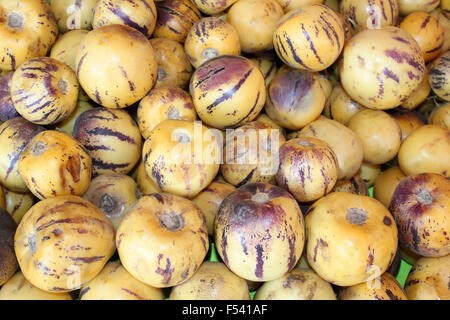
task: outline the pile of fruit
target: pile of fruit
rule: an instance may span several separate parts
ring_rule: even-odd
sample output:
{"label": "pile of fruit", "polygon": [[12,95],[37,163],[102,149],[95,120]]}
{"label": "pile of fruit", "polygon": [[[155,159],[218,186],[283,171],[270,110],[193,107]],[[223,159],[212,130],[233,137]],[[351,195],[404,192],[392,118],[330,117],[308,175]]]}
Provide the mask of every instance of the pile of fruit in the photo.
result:
{"label": "pile of fruit", "polygon": [[450,1],[406,0],[77,0],[0,0],[0,299],[224,299],[229,300],[268,299],[450,299]]}

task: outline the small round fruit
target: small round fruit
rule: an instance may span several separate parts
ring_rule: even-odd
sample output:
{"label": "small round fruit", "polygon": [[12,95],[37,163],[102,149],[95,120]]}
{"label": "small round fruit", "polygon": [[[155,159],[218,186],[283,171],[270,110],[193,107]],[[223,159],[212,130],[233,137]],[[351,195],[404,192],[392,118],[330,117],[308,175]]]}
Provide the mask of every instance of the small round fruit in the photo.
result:
{"label": "small round fruit", "polygon": [[191,1],[187,0],[164,0],[160,1],[156,1],[155,4],[157,12],[157,20],[153,35],[154,38],[168,38],[183,43],[185,40],[190,30],[195,23],[201,19],[201,13]]}
{"label": "small round fruit", "polygon": [[311,5],[306,5],[294,11],[287,12],[278,22],[273,35],[273,40],[276,52],[282,61],[290,67],[311,71],[320,71],[324,70],[333,64],[339,56],[344,46],[345,36],[345,32],[339,16],[330,8],[322,4],[315,4]]}
{"label": "small round fruit", "polygon": [[101,210],[111,221],[114,226],[114,229],[117,230],[123,218],[128,211],[137,201],[137,186],[135,181],[129,176],[122,174],[103,174],[96,177],[92,180],[88,189],[83,196],[84,199],[88,200]]}
{"label": "small round fruit", "polygon": [[342,180],[337,182],[334,187],[332,191],[333,192],[348,192],[354,194],[360,195],[369,196],[369,192],[363,180],[358,173],[354,176],[347,180]]}
{"label": "small round fruit", "polygon": [[398,153],[398,161],[400,169],[407,175],[417,174],[426,172],[441,174],[449,178],[450,174],[450,159],[448,155],[450,152],[450,134],[449,130],[440,126],[428,124],[413,131],[403,142]]}
{"label": "small round fruit", "polygon": [[429,81],[432,91],[441,99],[446,101],[450,101],[450,51],[447,51],[434,60],[429,68]]}
{"label": "small round fruit", "polygon": [[0,183],[5,187],[13,191],[20,192],[27,192],[28,188],[19,172],[18,161],[21,153],[34,136],[45,130],[44,128],[28,121],[21,117],[17,117],[9,120],[0,125],[0,148],[3,152],[0,152]]}
{"label": "small round fruit", "polygon": [[79,294],[79,300],[164,300],[164,294],[162,290],[145,284],[131,276],[127,270],[123,267],[119,261],[110,261],[98,275],[82,287]]}
{"label": "small round fruit", "polygon": [[415,263],[406,280],[405,285],[406,294],[410,300],[450,300],[450,292],[448,287],[448,283],[450,276],[450,255],[437,258],[421,258]]}
{"label": "small round fruit", "polygon": [[154,30],[156,23],[156,13],[157,15],[155,4],[153,0],[116,0],[112,1],[106,0],[99,0],[95,8],[92,24],[93,29],[95,29],[106,25],[121,24],[131,27],[139,31],[148,38],[150,38]]}
{"label": "small round fruit", "polygon": [[319,117],[323,110],[325,103],[325,95],[319,80],[318,74],[302,70],[297,70],[293,69],[277,74],[270,83],[267,90],[267,101],[265,107],[265,111],[270,118],[283,127],[292,130],[297,130],[302,128]]}
{"label": "small round fruit", "polygon": [[367,109],[361,111],[356,114],[347,122],[347,126],[357,134],[362,141],[364,157],[364,162],[376,165],[386,163],[395,157],[399,150],[401,143],[401,129],[396,120],[384,111],[378,110]]}
{"label": "small round fruit", "polygon": [[0,272],[0,286],[6,283],[14,274],[18,268],[18,264],[14,250],[14,235],[16,231],[17,227],[17,223],[12,217],[5,209],[0,207]]}
{"label": "small round fruit", "polygon": [[300,258],[305,243],[303,215],[300,208],[294,198],[286,191],[276,186],[263,183],[253,183],[242,186],[227,196],[220,206],[215,222],[215,236],[214,241],[218,253],[230,270],[244,279],[254,281],[269,281],[280,277],[292,270]]}
{"label": "small round fruit", "polygon": [[373,191],[374,198],[380,201],[387,208],[389,207],[392,197],[397,186],[406,176],[397,165],[396,167],[392,167],[384,171],[379,175],[375,181]]}
{"label": "small round fruit", "polygon": [[430,12],[438,6],[439,6],[440,1],[432,0],[433,1],[419,0],[397,0],[399,7],[399,12],[401,16],[406,16],[411,13],[418,11]]}
{"label": "small round fruit", "polygon": [[92,25],[93,17],[95,8],[99,0],[50,0],[51,8],[55,15],[58,26],[61,33],[71,32],[69,31],[71,30],[81,29],[86,30],[91,29]]}
{"label": "small round fruit", "polygon": [[416,89],[409,95],[407,99],[406,99],[401,103],[401,107],[411,110],[415,109],[426,100],[429,95],[431,91],[431,87],[429,81],[428,69],[426,67],[425,70],[424,76],[422,80]]}
{"label": "small round fruit", "polygon": [[433,111],[430,115],[429,118],[428,123],[435,125],[439,125],[446,128],[450,131],[450,103],[446,103],[446,104],[441,106]]}
{"label": "small round fruit", "polygon": [[77,75],[81,85],[88,96],[102,106],[110,108],[123,108],[129,106],[143,98],[156,83],[157,77],[157,64],[152,46],[147,38],[140,32],[130,27],[122,25],[108,25],[89,32],[83,40],[75,61]]}
{"label": "small round fruit", "polygon": [[50,57],[64,63],[69,66],[72,70],[76,71],[75,59],[82,42],[86,36],[90,32],[87,30],[80,30],[76,29],[68,32],[60,36],[52,47],[50,53]]}
{"label": "small round fruit", "polygon": [[11,98],[15,108],[20,115],[31,122],[44,125],[56,123],[65,119],[73,112],[76,107],[79,91],[79,84],[75,72],[67,65],[57,60],[47,57],[41,57],[28,60],[15,71],[11,83]]}
{"label": "small round fruit", "polygon": [[150,42],[154,51],[155,59],[158,66],[158,76],[155,88],[166,86],[171,86],[178,87],[183,89],[187,87],[188,84],[193,71],[193,67],[189,61],[184,49],[183,45],[176,41],[171,39],[161,38],[151,38]]}
{"label": "small round fruit", "polygon": [[152,130],[161,122],[168,119],[196,121],[197,115],[190,95],[180,88],[174,87],[159,87],[154,89],[153,89],[140,101],[137,110],[137,117],[139,129],[144,139],[148,138]]}
{"label": "small round fruit", "polygon": [[205,126],[198,122],[179,120],[171,120],[170,119],[162,122],[151,132],[143,147],[143,157],[146,171],[149,176],[158,186],[164,192],[168,192],[180,196],[191,198],[195,196],[212,182],[218,172],[220,164],[221,148],[216,130],[210,130]]}
{"label": "small round fruit", "polygon": [[184,43],[184,48],[187,56],[191,64],[196,68],[207,61],[218,56],[225,55],[241,55],[241,47],[237,30],[229,23],[218,17],[206,17],[199,20],[190,30]]}
{"label": "small round fruit", "polygon": [[335,154],[327,143],[319,139],[308,137],[301,137],[295,139],[289,140],[280,147],[280,165],[276,177],[277,184],[284,189],[289,191],[299,202],[308,202],[316,200],[331,192],[337,180],[338,174],[338,161]]}
{"label": "small round fruit", "polygon": [[211,59],[203,64],[194,72],[190,81],[190,92],[198,115],[203,122],[210,126],[220,129],[230,128],[245,124],[255,119],[264,106],[266,98],[266,89],[264,77],[259,69],[255,64],[245,57],[228,55]]}
{"label": "small round fruit", "polygon": [[106,173],[120,173],[125,174],[129,173],[138,161],[141,155],[142,141],[142,137],[138,127],[134,120],[125,110],[119,109],[111,109],[99,107],[85,111],[75,120],[73,131],[73,137],[79,141],[86,149],[92,159],[93,174],[96,175]]}
{"label": "small round fruit", "polygon": [[368,108],[384,110],[396,107],[406,100],[422,81],[425,71],[425,63],[419,46],[412,36],[404,30],[396,27],[384,27],[386,28],[364,30],[356,34],[348,43],[343,51],[343,58],[340,68],[340,79],[343,87],[350,97],[362,105]]}
{"label": "small round fruit", "polygon": [[351,20],[357,30],[374,29],[379,29],[388,26],[396,26],[399,14],[399,10],[397,1],[387,0],[377,0],[373,1],[369,0],[344,0],[340,2],[340,12],[346,20],[352,19]]}
{"label": "small round fruit", "polygon": [[408,135],[416,129],[426,124],[426,120],[424,116],[418,111],[399,108],[397,108],[390,112],[391,117],[392,117],[396,120],[400,127],[402,135],[402,142],[406,139]]}
{"label": "small round fruit", "polygon": [[397,250],[398,240],[398,233],[394,218],[390,213],[379,201],[367,196],[362,196],[344,192],[334,192],[316,201],[311,207],[306,214],[307,259],[311,267],[325,280],[339,286],[350,286],[362,283],[370,279],[375,272],[382,274],[387,270],[394,258]]}
{"label": "small round fruit", "polygon": [[40,289],[51,292],[68,292],[78,289],[98,274],[103,268],[115,251],[113,226],[106,216],[90,202],[77,196],[69,195],[43,200],[35,204],[25,215],[22,219],[15,234],[15,250],[20,268],[27,280]]}
{"label": "small round fruit", "polygon": [[58,26],[54,15],[49,5],[43,0],[6,0],[0,2],[0,36],[1,40],[0,47],[0,69],[9,71],[14,70],[23,63],[32,58],[46,56],[48,52],[58,36]]}
{"label": "small round fruit", "polygon": [[295,269],[280,278],[270,281],[265,282],[256,292],[254,300],[336,300],[336,296],[331,285],[320,277],[312,270],[300,269]]}
{"label": "small round fruit", "polygon": [[40,289],[33,285],[26,279],[21,271],[18,271],[1,287],[0,292],[0,300],[65,300],[73,300],[71,294],[67,292],[48,292]]}
{"label": "small round fruit", "polygon": [[192,0],[192,3],[202,12],[208,15],[213,15],[217,14],[219,15],[222,13],[226,13],[226,9],[228,9],[231,5],[237,1],[238,0]]}
{"label": "small round fruit", "polygon": [[406,247],[422,256],[429,257],[438,257],[450,254],[450,218],[447,216],[450,209],[450,180],[441,175],[433,173],[423,173],[421,174],[411,175],[403,179],[396,188],[391,201],[389,208],[397,223],[399,232],[399,239]]}
{"label": "small round fruit", "polygon": [[9,72],[0,77],[0,121],[4,122],[10,119],[20,116],[15,108],[12,100],[10,91],[11,87],[11,82],[14,72]]}
{"label": "small round fruit", "polygon": [[6,209],[14,219],[16,223],[20,223],[21,219],[34,203],[35,198],[30,192],[24,193],[20,193],[9,190],[5,190],[4,193],[5,195]]}
{"label": "small round fruit", "polygon": [[239,277],[229,270],[226,265],[220,262],[209,261],[205,261],[194,275],[187,281],[172,288],[169,298],[171,300],[250,300],[249,289],[246,280]]}
{"label": "small round fruit", "polygon": [[225,182],[218,182],[214,181],[208,186],[194,198],[192,200],[193,203],[197,205],[204,214],[205,215],[208,233],[209,237],[214,235],[214,221],[220,206],[224,199],[231,193],[236,189],[233,185]]}
{"label": "small round fruit", "polygon": [[66,133],[69,135],[73,136],[73,129],[76,121],[81,114],[85,111],[90,110],[94,108],[94,104],[91,102],[84,101],[80,100],[78,100],[77,105],[74,111],[71,113],[69,117],[62,121],[55,124],[54,129]]}
{"label": "small round fruit", "polygon": [[[143,196],[124,218],[117,232],[116,243],[121,262],[127,271],[134,277],[140,281],[157,288],[172,287],[181,283],[192,277],[198,269],[203,261],[209,248],[209,243],[205,217],[198,207],[188,199],[165,193],[156,193],[148,196]],[[141,239],[147,239],[144,243]]]}
{"label": "small round fruit", "polygon": [[87,189],[91,181],[92,165],[91,159],[81,144],[72,137],[64,133],[52,130],[47,130],[37,134],[27,145],[20,154],[19,161],[19,172],[31,192],[41,200],[44,199],[62,195],[82,195]]}
{"label": "small round fruit", "polygon": [[398,281],[389,273],[386,272],[381,275],[379,279],[375,279],[370,281],[348,287],[344,287],[339,290],[339,300],[409,300],[405,292]]}
{"label": "small round fruit", "polygon": [[360,111],[366,109],[351,98],[345,91],[339,83],[333,88],[333,89],[329,97],[326,101],[326,103],[323,111],[323,115],[330,119],[335,120],[345,125],[351,117]]}
{"label": "small round fruit", "polygon": [[156,182],[153,181],[148,175],[145,169],[144,161],[140,161],[137,171],[136,180],[139,192],[142,195],[146,195],[154,193],[160,193],[161,191]]}
{"label": "small round fruit", "polygon": [[239,0],[231,6],[227,13],[227,22],[231,24],[236,30],[239,36],[240,44],[242,51],[248,53],[260,52],[270,50],[274,48],[273,36],[277,23],[284,14],[283,7],[275,0]]}

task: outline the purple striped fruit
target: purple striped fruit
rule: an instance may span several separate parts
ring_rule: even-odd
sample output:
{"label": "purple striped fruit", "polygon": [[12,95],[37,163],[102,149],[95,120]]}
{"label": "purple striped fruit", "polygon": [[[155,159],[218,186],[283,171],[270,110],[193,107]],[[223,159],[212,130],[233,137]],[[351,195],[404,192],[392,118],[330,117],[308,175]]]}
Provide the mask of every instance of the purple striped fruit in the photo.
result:
{"label": "purple striped fruit", "polygon": [[238,0],[192,0],[192,3],[202,12],[208,15],[218,14],[223,12],[228,8],[234,3]]}
{"label": "purple striped fruit", "polygon": [[118,24],[126,25],[139,31],[149,39],[152,34],[156,24],[156,8],[153,0],[99,0],[95,8],[92,26],[95,29],[105,25]]}
{"label": "purple striped fruit", "polygon": [[11,83],[11,98],[15,108],[20,115],[31,122],[44,125],[57,123],[67,118],[75,110],[77,103],[79,91],[79,84],[76,76],[73,70],[66,64],[52,58],[46,57],[41,57],[28,60],[15,71]]}
{"label": "purple striped fruit", "polygon": [[16,110],[12,101],[10,91],[11,86],[11,82],[14,72],[10,72],[0,77],[0,121],[4,122],[10,119],[20,116]]}
{"label": "purple striped fruit", "polygon": [[103,268],[115,251],[114,234],[113,226],[109,219],[96,207],[92,203],[77,196],[69,195],[44,200],[35,204],[26,214],[21,221],[15,233],[15,252],[21,269],[26,279],[41,290],[52,292],[68,292],[78,289],[101,272]]}
{"label": "purple striped fruit", "polygon": [[193,202],[187,199],[166,193],[157,193],[142,197],[137,203],[127,214],[120,225],[116,237],[116,243],[121,262],[127,271],[134,277],[144,283],[158,288],[171,287],[186,281],[193,276],[202,263],[209,249],[209,244],[205,216]]}
{"label": "purple striped fruit", "polygon": [[430,67],[429,72],[429,81],[432,91],[441,99],[446,101],[450,101],[450,51],[447,51],[440,56],[434,60]]}
{"label": "purple striped fruit", "polygon": [[45,130],[43,127],[29,122],[21,117],[17,117],[4,122],[0,127],[0,149],[2,150],[0,153],[0,183],[7,188],[13,191],[20,192],[26,192],[29,190],[19,172],[19,168],[18,167],[20,154],[35,135]]}
{"label": "purple striped fruit", "polygon": [[399,13],[399,10],[397,0],[344,0],[340,2],[340,12],[346,20],[350,20],[358,31],[369,29],[377,29],[389,26],[393,26],[397,25]]}
{"label": "purple striped fruit", "polygon": [[15,192],[10,190],[4,190],[5,199],[6,205],[6,209],[18,224],[24,215],[31,207],[34,203],[35,199],[34,195],[30,192],[24,193]]}
{"label": "purple striped fruit", "polygon": [[252,281],[268,281],[279,278],[294,268],[301,256],[305,241],[304,221],[301,210],[295,199],[286,191],[274,185],[262,183],[251,183],[237,189],[226,197],[220,207],[215,220],[215,242],[218,253],[230,270],[242,278]]}
{"label": "purple striped fruit", "polygon": [[294,11],[287,12],[279,21],[273,35],[274,46],[277,53],[281,60],[286,64],[294,68],[312,71],[321,71],[332,65],[338,58],[344,46],[345,38],[345,32],[344,27],[338,14],[328,7],[322,4],[315,4],[311,5],[306,5]]}
{"label": "purple striped fruit", "polygon": [[243,125],[255,119],[264,106],[266,98],[266,89],[264,77],[259,68],[252,62],[248,59],[240,56],[227,55],[218,57],[210,60],[201,65],[193,74],[190,83],[190,92],[198,115],[204,123],[210,126],[221,129],[231,128]]}
{"label": "purple striped fruit", "polygon": [[39,133],[30,141],[20,154],[19,161],[19,171],[29,190],[37,197],[41,200],[58,196],[67,195],[82,195],[87,189],[91,180],[92,167],[91,158],[81,144],[72,137],[64,133],[53,130],[47,130]]}
{"label": "purple striped fruit", "polygon": [[79,141],[87,151],[92,159],[93,174],[96,175],[107,173],[119,173],[126,174],[130,172],[138,161],[141,155],[142,139],[141,134],[137,125],[130,115],[124,110],[103,108],[99,107],[85,111],[79,116],[75,122],[73,130],[73,137]]}

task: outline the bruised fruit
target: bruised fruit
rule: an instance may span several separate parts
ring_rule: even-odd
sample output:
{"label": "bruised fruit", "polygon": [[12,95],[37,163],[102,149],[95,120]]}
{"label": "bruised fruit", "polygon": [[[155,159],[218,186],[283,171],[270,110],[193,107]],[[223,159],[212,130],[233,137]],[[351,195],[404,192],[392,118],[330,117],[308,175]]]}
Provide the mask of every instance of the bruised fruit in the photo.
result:
{"label": "bruised fruit", "polygon": [[171,300],[250,300],[249,289],[246,281],[236,275],[227,268],[226,265],[220,262],[209,261],[205,261],[194,275],[187,281],[172,288],[169,298]]}
{"label": "bruised fruit", "polygon": [[312,270],[299,269],[295,269],[280,278],[270,281],[265,282],[257,291],[254,298],[256,300],[336,300],[336,296],[331,285],[320,277]]}
{"label": "bruised fruit", "polygon": [[43,0],[8,0],[0,2],[0,37],[2,40],[0,44],[0,70],[14,70],[26,61],[32,58],[46,56],[48,52],[58,36],[58,26],[54,15],[48,4]]}
{"label": "bruised fruit", "polygon": [[194,72],[190,81],[190,92],[198,115],[205,124],[220,129],[233,128],[247,123],[255,119],[264,106],[266,98],[266,90],[265,81],[262,73],[256,65],[248,59],[240,56],[227,55],[211,59],[203,64]]}
{"label": "bruised fruit", "polygon": [[20,193],[9,190],[5,190],[4,193],[5,195],[6,209],[18,224],[22,218],[25,214],[31,207],[34,203],[35,198],[30,192],[24,193]]}
{"label": "bruised fruit", "polygon": [[31,192],[41,200],[63,195],[82,195],[88,188],[91,180],[92,166],[91,158],[81,144],[72,137],[64,133],[52,130],[47,130],[37,134],[27,145],[20,154],[19,161],[19,172]]}
{"label": "bruised fruit", "polygon": [[440,56],[434,60],[429,68],[429,81],[432,91],[441,99],[446,101],[450,101],[450,51],[447,51]]}
{"label": "bruised fruit", "polygon": [[335,120],[345,125],[351,117],[360,111],[366,109],[351,98],[345,91],[339,82],[333,89],[328,99],[327,100],[323,111],[323,115],[330,119]]}
{"label": "bruised fruit", "polygon": [[27,121],[21,117],[17,117],[9,120],[0,125],[0,148],[3,152],[0,152],[0,183],[7,188],[13,191],[20,192],[27,192],[28,189],[26,184],[19,172],[19,158],[21,153],[32,139],[33,137],[44,130],[44,128],[40,126]]}
{"label": "bruised fruit", "polygon": [[101,210],[111,221],[114,226],[114,229],[117,230],[123,218],[128,211],[137,201],[137,186],[135,181],[130,177],[123,174],[103,174],[92,179],[89,188],[83,196],[84,199],[88,200]]}
{"label": "bruised fruit", "polygon": [[[157,193],[140,198],[136,205],[130,210],[121,223],[117,232],[116,243],[121,262],[125,268],[133,277],[146,284],[159,288],[172,287],[186,281],[194,275],[202,263],[209,248],[209,244],[205,216],[193,202],[187,199],[166,193]],[[147,239],[144,243],[141,239]]]}
{"label": "bruised fruit", "polygon": [[339,286],[350,286],[362,283],[373,278],[373,276],[383,274],[391,264],[396,254],[398,242],[398,233],[394,218],[390,213],[379,201],[367,196],[362,196],[344,192],[334,192],[316,201],[306,213],[307,260],[311,267],[325,280]]}
{"label": "bruised fruit", "polygon": [[98,274],[103,268],[115,250],[113,225],[101,211],[88,201],[77,196],[69,195],[43,200],[35,204],[22,219],[15,234],[15,252],[17,256],[20,268],[27,280],[40,289],[51,292],[68,292],[78,289]]}
{"label": "bruised fruit", "polygon": [[300,202],[308,202],[316,200],[331,192],[337,180],[338,174],[338,160],[335,154],[329,145],[325,142],[316,138],[306,137],[302,137],[289,140],[280,147],[280,165],[276,177],[277,184],[284,189],[288,191]]}
{"label": "bruised fruit", "polygon": [[116,0],[112,1],[108,0],[99,0],[95,8],[92,24],[93,29],[101,27],[105,25],[120,24],[126,25],[139,31],[149,39],[152,34],[156,24],[156,8],[153,0]]}
{"label": "bruised fruit", "polygon": [[319,117],[323,110],[325,103],[325,95],[320,83],[318,74],[306,71],[292,69],[285,72],[278,73],[270,83],[267,90],[267,101],[265,107],[265,111],[270,118],[280,125],[287,129],[294,130],[298,130]]}
{"label": "bruised fruit", "polygon": [[41,57],[28,60],[15,71],[11,83],[11,98],[15,108],[20,115],[29,121],[35,123],[45,125],[59,122],[65,119],[74,111],[78,99],[79,85],[77,78],[73,70],[67,65],[57,60],[47,57]]}
{"label": "bruised fruit", "polygon": [[17,227],[17,223],[12,217],[5,209],[0,207],[0,274],[0,286],[6,283],[14,274],[18,268],[18,264],[14,250],[14,235],[16,231]]}
{"label": "bruised fruit", "polygon": [[328,7],[322,4],[315,4],[311,5],[306,5],[294,11],[287,12],[278,22],[273,35],[273,40],[276,52],[281,60],[290,67],[311,71],[320,71],[324,70],[333,64],[339,56],[344,46],[345,38],[345,33],[343,25],[338,14]]}
{"label": "bruised fruit", "polygon": [[152,287],[141,282],[130,275],[127,270],[123,267],[119,261],[110,261],[96,277],[87,283],[80,289],[79,300],[164,300],[164,295],[161,289]]}
{"label": "bruised fruit", "polygon": [[152,131],[144,144],[142,152],[146,171],[149,176],[158,186],[164,192],[168,192],[180,196],[191,198],[195,196],[212,182],[218,172],[221,158],[221,143],[219,140],[217,130],[210,130],[199,122],[180,120],[173,120],[169,119],[162,122],[155,128]]}
{"label": "bruised fruit", "polygon": [[389,208],[397,223],[399,231],[399,239],[406,247],[422,256],[429,257],[440,257],[450,254],[450,219],[448,215],[450,204],[450,180],[441,175],[433,173],[423,173],[421,174],[411,175],[405,178],[399,183],[394,192]]}
{"label": "bruised fruit", "polygon": [[339,300],[409,300],[405,292],[397,280],[389,273],[385,272],[378,279],[374,279],[368,282],[366,282],[352,286],[344,287],[339,290]]}
{"label": "bruised fruit", "polygon": [[10,119],[20,116],[15,108],[10,94],[11,82],[14,72],[10,72],[0,77],[0,121],[4,122]]}
{"label": "bruised fruit", "polygon": [[294,198],[286,191],[276,186],[263,183],[253,183],[242,186],[227,196],[220,206],[215,222],[215,234],[214,243],[216,244],[217,252],[231,271],[244,279],[254,281],[268,281],[279,278],[294,268],[301,255],[305,241],[303,216],[300,208]]}
{"label": "bruised fruit", "polygon": [[131,171],[141,156],[142,138],[138,126],[126,110],[102,108],[101,107],[88,110],[82,113],[75,122],[73,130],[73,137],[79,141],[86,149],[92,160],[93,175],[107,173],[119,173],[126,174]]}
{"label": "bruised fruit", "polygon": [[157,77],[157,64],[152,46],[147,38],[140,32],[130,27],[122,25],[107,25],[91,31],[86,36],[82,42],[76,58],[76,72],[81,86],[90,98],[102,106],[110,108],[123,108],[129,106],[143,98],[156,83]]}
{"label": "bruised fruit", "polygon": [[206,17],[199,20],[190,30],[184,44],[184,48],[187,56],[191,64],[196,68],[197,68],[203,63],[218,56],[225,55],[240,55],[241,51],[241,46],[239,40],[239,35],[236,29],[229,23],[218,17]]}
{"label": "bruised fruit", "polygon": [[380,201],[387,208],[388,208],[395,190],[397,186],[406,176],[397,165],[396,167],[392,167],[384,171],[379,175],[375,181],[373,191],[374,198]]}
{"label": "bruised fruit", "polygon": [[65,33],[71,30],[81,29],[85,30],[91,28],[95,8],[99,0],[50,0],[51,8],[55,15],[58,25],[60,32]]}
{"label": "bruised fruit", "polygon": [[50,53],[50,57],[54,59],[58,60],[64,63],[69,66],[72,70],[76,71],[75,59],[81,44],[83,40],[89,32],[88,30],[80,30],[76,29],[78,30],[73,30],[59,36],[55,43],[52,47]]}
{"label": "bruised fruit", "polygon": [[192,199],[193,203],[197,205],[204,214],[205,215],[208,233],[208,235],[213,236],[214,234],[214,221],[220,206],[224,199],[232,192],[236,189],[233,185],[225,182],[218,182],[214,181],[199,193],[196,197]]}
{"label": "bruised fruit", "polygon": [[347,20],[351,21],[355,28],[360,31],[367,29],[379,29],[388,26],[395,26],[398,20],[399,12],[398,4],[396,0],[344,0],[340,2],[340,11]]}

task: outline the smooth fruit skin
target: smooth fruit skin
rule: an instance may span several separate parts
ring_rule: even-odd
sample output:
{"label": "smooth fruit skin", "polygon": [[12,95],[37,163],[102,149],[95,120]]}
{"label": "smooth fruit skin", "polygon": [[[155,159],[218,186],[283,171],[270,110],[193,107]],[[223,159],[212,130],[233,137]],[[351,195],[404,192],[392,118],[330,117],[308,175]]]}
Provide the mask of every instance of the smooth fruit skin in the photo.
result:
{"label": "smooth fruit skin", "polygon": [[428,123],[436,125],[439,125],[446,128],[450,131],[450,103],[445,103],[447,104],[442,105],[438,108],[434,110],[433,111],[430,115],[428,121]]}
{"label": "smooth fruit skin", "polygon": [[143,161],[141,161],[138,166],[137,170],[136,181],[138,188],[139,191],[141,195],[147,195],[153,193],[160,193],[161,191],[156,182],[153,181],[148,175],[145,169],[145,165]]}
{"label": "smooth fruit skin", "polygon": [[188,199],[165,193],[157,193],[141,197],[137,203],[128,213],[123,220],[117,232],[116,243],[121,262],[127,271],[134,277],[148,285],[159,288],[172,287],[186,281],[194,275],[203,261],[209,248],[208,236],[205,217],[198,207]]}
{"label": "smooth fruit skin", "polygon": [[420,11],[429,12],[439,6],[440,2],[441,1],[434,0],[430,1],[416,0],[398,0],[399,10],[400,15],[403,16],[407,16],[407,15],[416,11]]}
{"label": "smooth fruit skin", "polygon": [[16,256],[14,250],[14,235],[16,231],[17,227],[17,223],[12,217],[5,209],[0,207],[0,226],[1,224],[0,233],[0,285],[5,284],[14,274],[18,268],[18,264]]}
{"label": "smooth fruit skin", "polygon": [[58,26],[54,15],[48,4],[43,0],[22,0],[18,1],[4,0],[0,2],[0,37],[2,40],[0,44],[0,70],[14,70],[26,61],[32,58],[46,56],[48,52],[58,36]]}
{"label": "smooth fruit skin", "polygon": [[35,199],[34,195],[29,192],[25,193],[20,193],[9,190],[5,190],[5,195],[6,209],[14,219],[18,223],[20,223],[21,219],[34,203]]}
{"label": "smooth fruit skin", "polygon": [[386,28],[364,30],[355,35],[347,44],[343,51],[343,58],[340,68],[340,79],[343,87],[350,97],[362,105],[368,108],[384,110],[394,108],[401,104],[417,87],[423,79],[425,71],[425,62],[419,46],[412,36],[402,29],[395,27],[384,27]]}
{"label": "smooth fruit skin", "polygon": [[79,100],[78,99],[77,105],[75,109],[69,116],[69,117],[62,121],[55,124],[54,129],[66,133],[69,135],[73,136],[73,131],[75,123],[78,118],[83,112],[95,108],[95,103]]}
{"label": "smooth fruit skin", "polygon": [[88,30],[80,30],[76,29],[60,35],[52,47],[50,53],[50,57],[60,61],[71,67],[72,70],[76,71],[75,59],[81,44],[83,40],[89,32]]}
{"label": "smooth fruit skin", "polygon": [[26,184],[28,188],[35,196],[41,200],[58,196],[67,195],[82,195],[87,189],[91,181],[92,169],[92,162],[90,157],[86,151],[80,143],[72,137],[64,133],[53,130],[47,130],[37,134],[27,145],[20,155],[19,160],[19,172]]}
{"label": "smooth fruit skin", "polygon": [[378,29],[387,26],[394,26],[398,23],[399,10],[397,0],[377,0],[373,1],[367,0],[344,0],[340,2],[340,11],[346,19],[350,19],[355,25],[356,29],[360,30],[371,29]]}
{"label": "smooth fruit skin", "polygon": [[101,211],[88,201],[76,196],[70,195],[46,199],[35,204],[22,219],[15,234],[15,252],[22,272],[27,280],[40,289],[50,292],[68,292],[78,289],[97,275],[103,268],[115,250],[113,225]]}
{"label": "smooth fruit skin", "polygon": [[[152,46],[147,38],[140,32],[130,27],[122,25],[107,25],[94,30],[90,31],[83,41],[76,57],[76,73],[83,89],[90,98],[102,106],[110,108],[123,108],[129,106],[143,98],[149,90],[153,88],[157,79],[157,64]],[[130,56],[135,57],[130,60]]]}
{"label": "smooth fruit skin", "polygon": [[450,177],[450,158],[447,156],[450,152],[450,134],[449,130],[440,126],[428,124],[415,130],[405,139],[400,148],[398,154],[398,162],[401,169],[406,175],[410,175],[427,172],[441,174],[447,177]]}
{"label": "smooth fruit skin", "polygon": [[401,107],[407,109],[412,110],[416,109],[419,105],[423,103],[429,95],[431,91],[431,87],[429,81],[429,73],[428,68],[425,68],[425,73],[423,78],[420,84],[416,88],[413,92],[413,93],[408,96],[408,98],[401,103]]}
{"label": "smooth fruit skin", "polygon": [[226,11],[226,9],[230,7],[231,5],[237,1],[238,0],[192,0],[192,3],[202,12],[208,15],[219,14]]}
{"label": "smooth fruit skin", "polygon": [[307,261],[314,271],[326,281],[339,286],[350,286],[362,283],[372,278],[375,274],[380,275],[386,271],[395,257],[398,243],[398,233],[394,218],[386,208],[378,201],[370,197],[343,192],[334,192],[314,202],[305,216],[307,244]]}
{"label": "smooth fruit skin", "polygon": [[0,76],[0,121],[4,122],[10,119],[20,116],[15,108],[11,98],[10,87],[11,89],[11,82],[14,72],[9,72]]}
{"label": "smooth fruit skin", "polygon": [[215,222],[215,235],[214,240],[218,253],[230,270],[242,278],[252,281],[269,281],[281,277],[292,269],[300,258],[305,243],[303,215],[300,208],[294,198],[286,191],[276,186],[263,183],[251,183],[237,189],[226,197],[220,207]]}
{"label": "smooth fruit skin", "polygon": [[433,92],[440,98],[446,101],[450,101],[450,51],[447,51],[435,59],[432,63],[429,69],[429,83]]}
{"label": "smooth fruit skin", "polygon": [[396,220],[399,232],[399,240],[409,249],[422,256],[429,257],[440,257],[450,254],[450,219],[448,215],[450,204],[450,181],[445,177],[441,175],[433,173],[423,173],[421,174],[411,175],[403,179],[397,186],[392,197],[389,209]]}
{"label": "smooth fruit skin", "polygon": [[221,262],[204,261],[196,273],[187,281],[172,288],[169,298],[171,300],[250,300],[249,289],[246,281],[236,275],[228,269],[226,265]]}
{"label": "smooth fruit skin", "polygon": [[326,103],[323,111],[323,115],[332,120],[335,120],[345,125],[351,117],[360,111],[366,109],[357,102],[351,99],[351,98],[345,91],[340,83],[338,84],[334,86]]}
{"label": "smooth fruit skin", "polygon": [[132,277],[119,261],[110,261],[96,277],[87,283],[80,289],[79,300],[164,300],[164,295],[161,289],[147,285]]}
{"label": "smooth fruit skin", "polygon": [[406,139],[408,135],[416,129],[426,124],[426,119],[420,112],[413,110],[404,109],[396,108],[390,114],[397,122],[401,128],[402,136],[402,142]]}
{"label": "smooth fruit skin", "polygon": [[396,167],[392,167],[382,172],[375,181],[373,191],[374,198],[382,202],[385,207],[388,208],[390,204],[392,197],[397,186],[406,176],[397,165]]}

